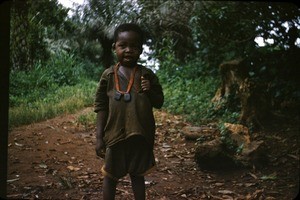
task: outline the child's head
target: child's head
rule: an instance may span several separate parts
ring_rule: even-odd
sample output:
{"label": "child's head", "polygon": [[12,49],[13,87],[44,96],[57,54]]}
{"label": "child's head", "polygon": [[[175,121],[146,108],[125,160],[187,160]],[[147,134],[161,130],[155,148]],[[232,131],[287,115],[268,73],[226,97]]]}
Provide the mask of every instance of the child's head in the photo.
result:
{"label": "child's head", "polygon": [[113,48],[116,53],[118,60],[121,64],[121,65],[131,67],[131,66],[135,66],[139,57],[142,52],[142,48],[144,35],[143,32],[139,26],[135,24],[130,23],[126,23],[121,25],[117,27],[114,33],[114,39]]}
{"label": "child's head", "polygon": [[138,34],[139,36],[139,40],[141,47],[144,42],[144,33],[140,27],[136,24],[132,23],[125,23],[120,25],[115,29],[114,34],[114,43],[116,43],[118,39],[120,33],[123,32],[127,32],[132,31]]}

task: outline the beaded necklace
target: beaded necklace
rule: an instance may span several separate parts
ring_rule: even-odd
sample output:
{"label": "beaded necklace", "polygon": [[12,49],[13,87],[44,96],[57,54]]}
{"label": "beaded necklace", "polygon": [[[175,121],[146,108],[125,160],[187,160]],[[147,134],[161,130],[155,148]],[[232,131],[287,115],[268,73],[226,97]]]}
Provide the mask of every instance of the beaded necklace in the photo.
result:
{"label": "beaded necklace", "polygon": [[118,62],[114,68],[114,77],[116,92],[114,98],[114,99],[118,101],[124,96],[124,100],[125,102],[129,102],[131,99],[130,91],[133,85],[134,81],[135,74],[137,70],[137,66],[135,66],[131,73],[129,83],[128,83],[126,91],[121,91],[120,88],[118,73],[117,73],[120,66],[120,62],[119,64]]}

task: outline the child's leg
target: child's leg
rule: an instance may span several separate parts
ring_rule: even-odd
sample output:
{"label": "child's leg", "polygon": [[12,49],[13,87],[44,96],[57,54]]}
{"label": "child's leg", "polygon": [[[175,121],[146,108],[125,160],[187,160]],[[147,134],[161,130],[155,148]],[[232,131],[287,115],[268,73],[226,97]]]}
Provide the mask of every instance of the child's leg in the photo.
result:
{"label": "child's leg", "polygon": [[145,181],[144,176],[138,176],[130,175],[132,185],[132,189],[134,194],[135,200],[145,200]]}
{"label": "child's leg", "polygon": [[107,176],[104,176],[103,183],[103,200],[114,200],[115,198],[116,191],[117,181],[116,181],[112,179]]}

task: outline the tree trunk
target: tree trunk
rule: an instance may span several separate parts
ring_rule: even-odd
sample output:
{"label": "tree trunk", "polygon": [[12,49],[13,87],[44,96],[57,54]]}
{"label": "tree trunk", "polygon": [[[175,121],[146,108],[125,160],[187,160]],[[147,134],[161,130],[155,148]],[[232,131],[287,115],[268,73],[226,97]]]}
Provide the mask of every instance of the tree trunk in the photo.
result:
{"label": "tree trunk", "polygon": [[110,40],[107,36],[104,36],[100,38],[101,46],[102,44],[103,52],[101,58],[103,65],[105,68],[109,68],[113,63],[113,61],[112,46],[113,42],[111,38]]}
{"label": "tree trunk", "polygon": [[12,2],[11,23],[11,37],[10,41],[11,51],[11,59],[12,69],[21,70],[26,70],[30,69],[30,51],[28,37],[29,39],[28,32],[29,27],[28,12],[29,6],[28,1],[24,0],[25,1],[16,0]]}

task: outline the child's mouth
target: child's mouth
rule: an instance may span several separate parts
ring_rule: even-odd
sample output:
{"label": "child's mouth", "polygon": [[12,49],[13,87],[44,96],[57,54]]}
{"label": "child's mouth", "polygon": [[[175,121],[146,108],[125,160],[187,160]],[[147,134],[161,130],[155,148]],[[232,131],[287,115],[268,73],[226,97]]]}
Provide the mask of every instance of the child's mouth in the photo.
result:
{"label": "child's mouth", "polygon": [[125,57],[124,58],[125,61],[130,61],[134,59],[131,57],[127,57],[129,56]]}

